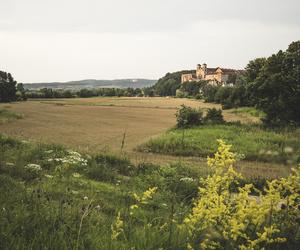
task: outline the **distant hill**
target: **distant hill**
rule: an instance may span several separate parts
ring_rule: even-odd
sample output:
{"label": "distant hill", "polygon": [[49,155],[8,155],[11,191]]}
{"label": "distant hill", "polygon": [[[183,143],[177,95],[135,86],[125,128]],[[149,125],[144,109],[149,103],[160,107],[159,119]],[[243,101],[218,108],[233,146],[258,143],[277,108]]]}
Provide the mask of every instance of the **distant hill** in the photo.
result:
{"label": "distant hill", "polygon": [[61,82],[56,82],[34,83],[24,83],[24,87],[32,90],[46,88],[58,89],[62,89],[77,90],[85,88],[129,88],[127,87],[136,88],[141,88],[153,86],[157,81],[158,80],[146,79],[125,79],[107,80],[103,80],[88,79],[84,80],[75,81]]}

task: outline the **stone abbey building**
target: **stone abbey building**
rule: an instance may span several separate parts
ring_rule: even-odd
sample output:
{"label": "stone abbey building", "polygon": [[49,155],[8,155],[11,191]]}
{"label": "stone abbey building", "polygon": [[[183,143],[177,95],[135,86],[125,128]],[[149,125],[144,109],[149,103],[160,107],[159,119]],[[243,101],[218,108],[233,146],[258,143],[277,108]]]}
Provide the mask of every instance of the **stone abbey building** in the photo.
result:
{"label": "stone abbey building", "polygon": [[233,79],[235,79],[237,74],[240,74],[244,72],[244,70],[240,70],[221,68],[220,67],[214,68],[208,68],[206,63],[205,65],[205,63],[201,66],[199,63],[197,66],[196,73],[182,74],[181,77],[181,83],[194,81],[198,81],[205,80],[214,85],[232,85],[234,84]]}

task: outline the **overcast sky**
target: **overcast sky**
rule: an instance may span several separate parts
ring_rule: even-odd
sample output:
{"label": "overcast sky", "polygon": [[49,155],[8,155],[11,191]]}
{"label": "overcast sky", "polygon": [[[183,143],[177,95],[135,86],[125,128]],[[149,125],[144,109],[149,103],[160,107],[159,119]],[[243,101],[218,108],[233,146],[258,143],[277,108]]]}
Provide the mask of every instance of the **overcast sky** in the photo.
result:
{"label": "overcast sky", "polygon": [[300,39],[300,0],[180,0],[18,0],[0,0],[1,11],[0,18],[0,70],[11,72],[18,82],[37,82],[62,81],[87,79],[146,78],[156,79],[168,72],[195,68],[196,64],[206,62],[209,67],[219,66],[233,68],[244,68],[249,60],[274,53],[280,49],[285,50],[290,42]]}

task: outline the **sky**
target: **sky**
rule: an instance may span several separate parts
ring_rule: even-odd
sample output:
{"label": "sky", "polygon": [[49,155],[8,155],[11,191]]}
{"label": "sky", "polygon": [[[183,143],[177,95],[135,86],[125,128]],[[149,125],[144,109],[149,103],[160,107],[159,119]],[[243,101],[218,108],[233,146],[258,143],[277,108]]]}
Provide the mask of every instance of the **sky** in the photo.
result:
{"label": "sky", "polygon": [[251,59],[269,56],[281,49],[285,50],[292,41],[300,40],[300,0],[180,0],[17,0],[0,0],[1,7],[0,22],[0,70],[10,72],[17,81],[26,83],[96,79],[146,78],[157,79],[169,72],[187,69],[194,69],[198,63],[207,63],[209,67],[244,68]]}

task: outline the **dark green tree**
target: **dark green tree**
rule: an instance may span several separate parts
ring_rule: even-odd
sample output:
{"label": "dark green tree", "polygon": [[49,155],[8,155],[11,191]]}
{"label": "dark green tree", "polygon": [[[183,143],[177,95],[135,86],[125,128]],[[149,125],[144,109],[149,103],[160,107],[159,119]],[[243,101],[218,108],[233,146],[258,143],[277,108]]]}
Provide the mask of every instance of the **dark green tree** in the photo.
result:
{"label": "dark green tree", "polygon": [[198,82],[194,81],[190,81],[192,82],[188,82],[181,84],[181,91],[185,92],[190,96],[195,96],[199,94],[200,93],[200,89],[203,88],[204,85],[206,85],[206,81],[200,81]]}
{"label": "dark green tree", "polygon": [[181,75],[187,73],[195,73],[195,71],[193,70],[182,70],[184,71],[180,71],[172,73],[167,73],[164,77],[160,78],[157,82],[153,87],[155,91],[156,94],[162,96],[175,96],[176,94],[176,90],[180,88],[181,86]]}
{"label": "dark green tree", "polygon": [[245,69],[246,71],[245,75],[247,83],[248,82],[252,82],[257,78],[263,67],[266,63],[267,59],[265,58],[257,58],[255,59],[250,61],[247,65]]}
{"label": "dark green tree", "polygon": [[3,71],[0,71],[0,102],[6,102],[15,101],[16,99],[16,90],[17,92],[16,85],[17,83],[13,78],[11,74]]}
{"label": "dark green tree", "polygon": [[266,114],[265,122],[268,124],[300,124],[300,41],[293,42],[285,52],[281,51],[269,57],[251,86],[250,85],[252,98],[256,100],[256,106],[264,111]]}

